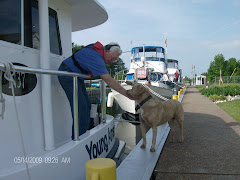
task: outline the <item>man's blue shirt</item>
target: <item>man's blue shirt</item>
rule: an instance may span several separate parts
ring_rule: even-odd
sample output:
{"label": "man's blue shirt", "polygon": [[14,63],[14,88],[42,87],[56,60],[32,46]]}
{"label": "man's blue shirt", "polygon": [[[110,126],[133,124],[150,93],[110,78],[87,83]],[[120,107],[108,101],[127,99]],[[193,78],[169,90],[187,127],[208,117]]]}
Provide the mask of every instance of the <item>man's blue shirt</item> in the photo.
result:
{"label": "man's blue shirt", "polygon": [[[106,68],[103,57],[102,56],[99,52],[94,49],[90,48],[83,48],[74,54],[76,60],[83,69],[93,74],[93,76],[97,76],[105,74],[109,74]],[[65,60],[64,61],[65,64],[74,72],[78,73],[82,73],[74,64],[74,63],[71,56]]]}

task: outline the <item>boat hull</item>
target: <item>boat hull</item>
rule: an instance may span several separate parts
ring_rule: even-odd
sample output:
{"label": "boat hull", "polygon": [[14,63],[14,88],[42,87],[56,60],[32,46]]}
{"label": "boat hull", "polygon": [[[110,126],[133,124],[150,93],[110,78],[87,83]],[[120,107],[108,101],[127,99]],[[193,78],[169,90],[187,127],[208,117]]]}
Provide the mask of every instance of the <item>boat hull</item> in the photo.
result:
{"label": "boat hull", "polygon": [[[107,157],[115,142],[115,128],[112,116],[107,115],[107,120],[105,124],[100,124],[94,128],[84,134],[80,136],[78,141],[71,141],[60,147],[52,151],[47,152],[37,155],[29,156],[25,159],[28,163],[29,172],[31,180],[54,179],[62,180],[71,179],[85,179],[85,163],[89,160],[95,158],[100,158]],[[28,179],[25,162],[24,161],[24,157],[12,157],[15,164],[13,167],[6,169],[2,169],[0,172],[0,179],[3,180]]]}

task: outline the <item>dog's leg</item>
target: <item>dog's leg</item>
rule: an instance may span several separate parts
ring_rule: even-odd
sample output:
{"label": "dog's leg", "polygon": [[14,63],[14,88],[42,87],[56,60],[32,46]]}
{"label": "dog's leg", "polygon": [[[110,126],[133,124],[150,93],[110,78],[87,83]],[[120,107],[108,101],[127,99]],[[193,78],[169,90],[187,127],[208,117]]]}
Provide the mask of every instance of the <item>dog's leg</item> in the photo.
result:
{"label": "dog's leg", "polygon": [[150,150],[151,152],[155,152],[156,136],[157,136],[157,126],[155,126],[153,127],[152,128],[153,135],[152,140],[152,145]]}
{"label": "dog's leg", "polygon": [[180,140],[178,141],[183,142],[184,139],[183,134],[183,123],[184,125],[183,121],[184,123],[183,118],[181,118],[180,121],[178,121],[179,126],[180,130]]}
{"label": "dog's leg", "polygon": [[146,146],[146,130],[145,123],[141,116],[142,115],[139,116],[140,120],[140,126],[143,139],[143,142],[141,146],[139,147],[141,148],[145,148]]}
{"label": "dog's leg", "polygon": [[174,126],[174,119],[173,119],[168,122],[171,130],[170,141],[170,142],[174,142],[174,131],[175,133]]}
{"label": "dog's leg", "polygon": [[176,121],[177,120],[180,130],[180,138],[179,142],[183,142],[184,139],[183,134],[183,130],[184,118],[184,114],[182,113],[180,114],[176,117]]}
{"label": "dog's leg", "polygon": [[183,121],[182,124],[180,126],[180,133],[181,137],[180,142],[183,142],[184,138],[183,135]]}

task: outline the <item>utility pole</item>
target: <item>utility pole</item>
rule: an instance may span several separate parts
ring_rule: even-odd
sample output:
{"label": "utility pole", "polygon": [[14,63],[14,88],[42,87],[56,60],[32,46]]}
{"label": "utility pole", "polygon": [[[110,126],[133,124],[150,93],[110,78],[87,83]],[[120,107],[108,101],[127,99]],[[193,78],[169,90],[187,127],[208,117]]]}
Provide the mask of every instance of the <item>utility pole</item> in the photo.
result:
{"label": "utility pole", "polygon": [[193,72],[192,70],[193,74],[193,86],[197,85],[196,84],[195,70],[195,65],[192,65]]}
{"label": "utility pole", "polygon": [[195,82],[194,86],[196,86],[196,77],[195,74],[196,76],[195,71],[195,64],[194,66],[194,80]]}

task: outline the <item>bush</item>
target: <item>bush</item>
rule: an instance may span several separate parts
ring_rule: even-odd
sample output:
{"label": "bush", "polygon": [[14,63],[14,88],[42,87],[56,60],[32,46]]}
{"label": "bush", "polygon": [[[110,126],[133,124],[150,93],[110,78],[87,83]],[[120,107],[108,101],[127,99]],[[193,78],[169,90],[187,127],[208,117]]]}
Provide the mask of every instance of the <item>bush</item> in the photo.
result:
{"label": "bush", "polygon": [[225,96],[219,96],[215,94],[216,95],[210,95],[209,98],[210,99],[214,102],[219,101],[223,101],[227,99]]}
{"label": "bush", "polygon": [[222,101],[226,100],[227,99],[226,96],[219,96],[219,100]]}
{"label": "bush", "polygon": [[210,99],[214,102],[218,100],[218,95],[210,95],[209,98]]}
{"label": "bush", "polygon": [[230,96],[228,95],[233,96],[240,95],[240,86],[234,85],[229,85],[221,87],[217,86],[211,87],[208,89],[203,89],[201,92],[201,94],[206,96],[209,97],[210,95],[225,96]]}

